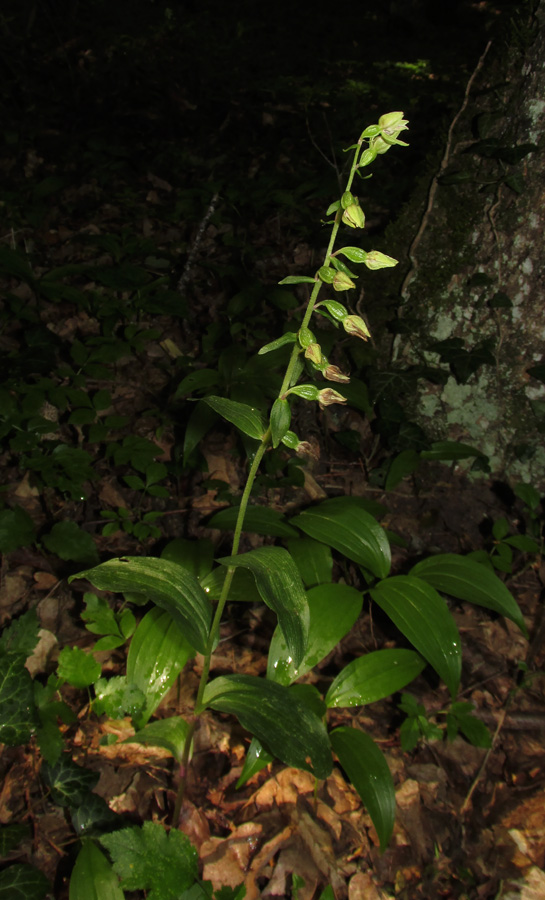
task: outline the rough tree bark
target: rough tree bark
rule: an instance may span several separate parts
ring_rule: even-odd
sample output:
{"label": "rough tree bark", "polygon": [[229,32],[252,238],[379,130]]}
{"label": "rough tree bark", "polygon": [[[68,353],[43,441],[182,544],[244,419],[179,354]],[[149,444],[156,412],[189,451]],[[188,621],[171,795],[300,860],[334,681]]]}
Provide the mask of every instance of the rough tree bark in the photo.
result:
{"label": "rough tree bark", "polygon": [[415,414],[427,432],[437,438],[469,442],[489,456],[492,474],[512,480],[526,480],[545,488],[545,293],[545,257],[543,239],[545,227],[545,162],[543,134],[545,119],[545,0],[541,0],[535,9],[521,16],[507,43],[494,45],[483,55],[466,93],[465,104],[451,126],[442,164],[430,187],[425,210],[410,251],[411,266],[402,287],[405,304],[399,315],[417,323],[411,336],[396,339],[394,353],[397,363],[437,365],[450,375],[443,386],[421,380],[415,401]]}

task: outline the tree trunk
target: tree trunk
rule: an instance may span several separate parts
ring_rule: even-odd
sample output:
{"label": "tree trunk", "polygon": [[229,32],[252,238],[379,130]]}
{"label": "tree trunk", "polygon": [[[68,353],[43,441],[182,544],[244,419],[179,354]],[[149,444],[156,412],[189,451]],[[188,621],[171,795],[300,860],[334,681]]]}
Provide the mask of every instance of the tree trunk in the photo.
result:
{"label": "tree trunk", "polygon": [[394,348],[395,363],[438,368],[444,372],[442,385],[420,379],[415,401],[415,415],[428,434],[437,439],[459,440],[473,445],[488,455],[492,474],[515,481],[532,481],[536,487],[545,488],[545,259],[543,240],[545,229],[545,157],[542,153],[545,121],[545,0],[541,0],[533,14],[520,17],[510,36],[509,47],[494,44],[481,60],[468,86],[464,106],[451,125],[443,162],[431,185],[426,209],[410,251],[411,266],[402,288],[405,304],[400,312],[406,326],[414,320],[415,325],[410,338],[398,336]]}

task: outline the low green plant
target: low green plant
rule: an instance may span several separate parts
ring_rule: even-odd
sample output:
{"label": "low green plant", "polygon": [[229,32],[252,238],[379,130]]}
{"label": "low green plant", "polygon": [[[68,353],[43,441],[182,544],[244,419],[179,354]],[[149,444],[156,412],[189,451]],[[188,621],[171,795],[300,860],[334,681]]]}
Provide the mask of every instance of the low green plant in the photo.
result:
{"label": "low green plant", "polygon": [[[368,325],[336,298],[355,287],[356,275],[349,266],[362,265],[371,271],[396,265],[396,260],[384,253],[349,245],[334,249],[342,225],[352,234],[365,227],[365,214],[353,190],[354,178],[401,141],[407,123],[401,112],[392,112],[364,130],[350,150],[354,152],[345,191],[327,210],[332,231],[322,265],[311,275],[289,275],[280,285],[308,285],[310,293],[300,325],[260,348],[258,359],[269,362],[269,383],[276,386],[270,409],[233,397],[205,394],[199,406],[202,423],[193,432],[193,448],[213,416],[220,416],[240,432],[248,455],[248,476],[238,504],[213,516],[208,525],[234,533],[230,554],[215,560],[210,541],[173,541],[159,558],[131,557],[111,559],[71,577],[90,582],[97,590],[124,594],[124,603],[151,604],[136,627],[124,608],[112,609],[95,595],[87,595],[84,617],[90,630],[102,635],[94,649],[117,646],[131,635],[125,676],[104,677],[91,649],[63,648],[57,671],[35,701],[31,677],[15,680],[33,646],[28,632],[23,650],[3,649],[12,679],[0,687],[0,703],[11,715],[3,718],[3,739],[16,744],[36,733],[45,761],[41,772],[52,797],[68,809],[78,834],[85,837],[70,880],[71,900],[87,900],[100,895],[101,885],[116,899],[126,890],[141,889],[163,900],[212,896],[209,889],[197,881],[196,854],[178,830],[194,736],[206,709],[236,716],[251,738],[239,786],[273,760],[312,772],[319,782],[331,773],[335,757],[367,807],[384,851],[395,826],[395,785],[382,751],[363,729],[344,725],[328,728],[329,711],[370,704],[398,692],[430,666],[445,683],[453,704],[447,712],[447,732],[464,731],[471,710],[456,700],[461,676],[461,638],[443,595],[479,604],[511,619],[526,635],[526,626],[518,605],[499,577],[477,561],[453,554],[434,555],[414,565],[408,574],[391,575],[390,537],[376,519],[377,505],[362,498],[334,496],[287,518],[264,505],[249,503],[263,461],[284,447],[305,454],[310,446],[291,429],[293,399],[324,406],[347,403],[351,378],[327,358],[310,325],[314,314],[332,331],[367,341]],[[129,714],[136,731],[131,741],[165,747],[179,765],[180,776],[170,833],[154,823],[128,827],[92,794],[94,773],[75,765],[51,724],[50,704],[62,703],[62,683],[89,691],[89,712],[117,718]],[[238,601],[265,603],[279,620],[270,643],[266,678],[233,673],[210,678],[225,605]],[[350,661],[324,689],[301,680],[337,646],[359,617],[365,598],[381,609],[412,646],[375,650]],[[202,654],[202,672],[191,717],[151,718],[189,659]],[[151,448],[128,440],[110,450],[114,463],[130,463],[145,475],[155,459]],[[244,531],[272,537],[278,542],[241,552]],[[334,582],[335,560],[349,563],[356,577],[353,584]],[[151,859],[159,853],[167,860],[163,882],[152,870]],[[406,701],[408,716],[428,722],[426,715]],[[222,382],[196,374],[195,380],[202,388]],[[167,874],[170,867],[181,875],[174,885]],[[149,494],[154,483],[140,479]],[[96,839],[110,854],[111,863],[99,847]],[[237,891],[217,896],[241,897]]]}

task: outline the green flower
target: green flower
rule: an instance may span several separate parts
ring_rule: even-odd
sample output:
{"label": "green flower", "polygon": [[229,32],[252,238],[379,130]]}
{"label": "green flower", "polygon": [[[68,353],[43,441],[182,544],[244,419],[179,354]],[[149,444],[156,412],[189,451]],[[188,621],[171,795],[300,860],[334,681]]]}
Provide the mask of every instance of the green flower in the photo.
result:
{"label": "green flower", "polygon": [[346,398],[336,391],[329,388],[319,390],[318,402],[321,408],[334,404],[341,404],[347,402]]}
{"label": "green flower", "polygon": [[354,283],[345,273],[340,271],[336,271],[332,283],[333,289],[338,292],[348,290],[355,287]]}
{"label": "green flower", "polygon": [[354,203],[345,208],[342,217],[343,223],[353,228],[365,228],[365,215],[359,204]]}

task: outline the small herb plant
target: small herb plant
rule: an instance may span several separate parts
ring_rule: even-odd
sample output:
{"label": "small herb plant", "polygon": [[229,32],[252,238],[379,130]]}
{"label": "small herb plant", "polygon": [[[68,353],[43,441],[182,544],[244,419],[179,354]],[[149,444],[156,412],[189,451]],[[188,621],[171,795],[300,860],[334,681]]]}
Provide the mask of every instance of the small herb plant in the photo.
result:
{"label": "small herb plant", "polygon": [[[312,772],[318,781],[329,777],[336,758],[368,809],[382,849],[386,849],[394,827],[395,786],[384,756],[372,738],[358,727],[329,727],[330,711],[370,704],[402,690],[429,665],[446,684],[453,704],[445,712],[448,735],[461,732],[482,745],[487,741],[468,704],[456,701],[461,675],[461,639],[443,594],[483,606],[509,618],[526,634],[525,621],[512,595],[491,569],[477,560],[447,553],[420,560],[406,575],[392,575],[389,537],[376,518],[377,506],[362,498],[337,497],[324,500],[288,519],[268,507],[249,503],[262,462],[283,447],[304,455],[310,446],[290,428],[294,399],[324,407],[348,402],[350,377],[327,358],[310,324],[317,315],[332,329],[366,342],[370,335],[367,324],[336,298],[354,287],[357,276],[349,266],[362,265],[371,271],[396,265],[396,260],[381,252],[347,244],[335,249],[341,227],[354,234],[365,227],[365,214],[353,189],[354,178],[393,147],[406,145],[399,136],[408,128],[402,112],[391,112],[365,129],[355,145],[345,192],[327,211],[331,232],[323,263],[313,275],[289,275],[281,285],[309,285],[310,294],[300,327],[263,346],[257,356],[270,363],[270,381],[279,386],[267,413],[252,403],[213,394],[204,396],[198,408],[223,417],[242,434],[248,454],[248,476],[238,505],[214,515],[209,526],[233,532],[231,553],[215,561],[212,544],[207,540],[170,542],[160,558],[129,557],[109,560],[71,577],[89,581],[97,590],[123,593],[125,604],[114,612],[104,598],[87,592],[83,616],[89,630],[101,637],[93,650],[117,648],[131,636],[125,676],[105,678],[92,654],[73,647],[61,651],[58,668],[46,686],[34,686],[29,675],[17,678],[32,647],[32,628],[17,626],[0,647],[4,659],[1,698],[13,700],[1,727],[0,740],[20,744],[36,732],[43,759],[42,775],[53,797],[69,810],[77,832],[85,837],[71,876],[70,900],[109,896],[122,899],[124,890],[147,890],[149,898],[211,897],[210,889],[198,881],[196,852],[178,829],[195,732],[206,708],[236,716],[251,738],[239,786],[273,760]],[[167,748],[179,765],[180,778],[169,832],[155,822],[127,828],[92,791],[95,774],[76,765],[64,748],[55,717],[68,722],[71,716],[59,693],[64,682],[88,690],[91,712],[112,717],[131,716],[136,732],[131,741]],[[265,678],[233,673],[209,678],[226,602],[264,602],[277,616]],[[365,598],[379,606],[413,647],[381,649],[362,655],[340,670],[326,691],[300,680],[335,648],[359,618]],[[164,697],[195,653],[202,654],[202,671],[191,717],[151,718]],[[150,455],[137,466],[130,443],[108,450],[114,461],[130,461],[144,476],[133,476],[129,487],[155,496],[163,473]],[[420,736],[436,736],[426,712],[408,695],[404,695],[403,746],[414,746]],[[333,581],[334,553],[351,562],[359,574],[355,585]],[[272,536],[278,541],[241,553],[243,531]],[[138,624],[126,603],[140,605],[152,603]],[[211,420],[207,415],[194,429],[191,451]],[[201,375],[199,385],[205,389],[222,382],[213,374]],[[165,860],[159,882],[152,856]],[[243,897],[243,892],[223,889],[222,899]],[[278,376],[279,361],[287,357],[283,374]]]}

